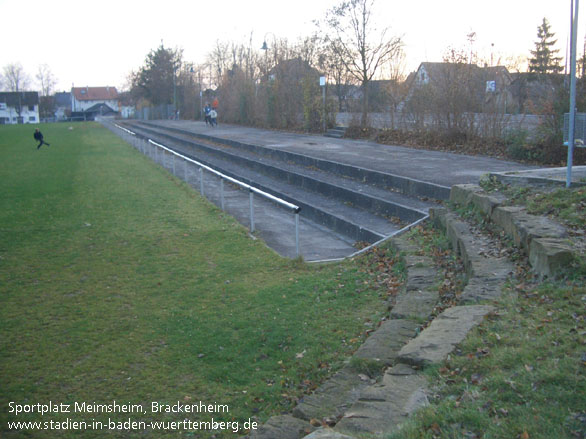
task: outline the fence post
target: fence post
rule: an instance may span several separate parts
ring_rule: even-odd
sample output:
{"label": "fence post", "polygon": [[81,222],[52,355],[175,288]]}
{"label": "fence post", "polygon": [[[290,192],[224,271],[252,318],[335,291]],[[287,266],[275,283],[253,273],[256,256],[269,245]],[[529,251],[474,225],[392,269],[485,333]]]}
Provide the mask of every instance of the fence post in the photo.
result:
{"label": "fence post", "polygon": [[200,192],[203,197],[204,195],[204,191],[203,174],[203,168],[201,167],[199,168],[200,176]]}
{"label": "fence post", "polygon": [[225,209],[224,196],[224,179],[222,178],[220,178],[220,192],[221,204],[221,208],[224,212]]}
{"label": "fence post", "polygon": [[299,213],[295,211],[295,239],[296,253],[296,257],[299,257],[300,253],[299,242]]}
{"label": "fence post", "polygon": [[188,176],[187,169],[188,163],[186,159],[184,159],[184,181],[188,183]]}
{"label": "fence post", "polygon": [[250,232],[254,234],[255,229],[254,218],[254,194],[252,190],[249,190],[249,195],[250,215]]}

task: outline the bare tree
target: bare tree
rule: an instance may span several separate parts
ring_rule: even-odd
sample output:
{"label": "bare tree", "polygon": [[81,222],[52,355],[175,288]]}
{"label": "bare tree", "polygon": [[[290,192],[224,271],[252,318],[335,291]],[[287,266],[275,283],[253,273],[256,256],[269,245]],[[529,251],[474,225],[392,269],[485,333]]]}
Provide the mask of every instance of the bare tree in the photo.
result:
{"label": "bare tree", "polygon": [[350,74],[362,85],[362,110],[361,125],[366,127],[368,112],[368,89],[369,83],[384,64],[391,61],[399,54],[403,45],[402,38],[395,36],[389,36],[390,27],[379,30],[373,21],[373,9],[375,0],[346,0],[326,13],[327,39],[333,43],[332,47],[337,53],[341,61]]}
{"label": "bare tree", "polygon": [[4,66],[4,79],[5,87],[10,91],[16,92],[25,90],[29,85],[30,81],[28,75],[26,75],[22,66],[20,63],[7,64],[9,65]]}
{"label": "bare tree", "polygon": [[39,65],[36,77],[39,83],[41,91],[41,96],[50,96],[52,93],[57,81],[48,65],[47,64]]}

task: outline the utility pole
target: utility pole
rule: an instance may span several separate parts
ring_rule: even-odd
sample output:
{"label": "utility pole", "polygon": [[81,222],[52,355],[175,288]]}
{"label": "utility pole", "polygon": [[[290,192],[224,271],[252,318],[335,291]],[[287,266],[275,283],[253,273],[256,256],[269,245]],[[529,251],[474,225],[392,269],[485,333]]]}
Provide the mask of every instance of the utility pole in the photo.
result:
{"label": "utility pole", "polygon": [[570,77],[570,107],[569,122],[568,145],[567,169],[566,184],[567,189],[571,186],[571,179],[573,155],[575,136],[576,89],[576,46],[577,40],[578,12],[579,0],[571,0],[571,14],[572,18],[571,31],[572,38],[571,43],[571,54]]}

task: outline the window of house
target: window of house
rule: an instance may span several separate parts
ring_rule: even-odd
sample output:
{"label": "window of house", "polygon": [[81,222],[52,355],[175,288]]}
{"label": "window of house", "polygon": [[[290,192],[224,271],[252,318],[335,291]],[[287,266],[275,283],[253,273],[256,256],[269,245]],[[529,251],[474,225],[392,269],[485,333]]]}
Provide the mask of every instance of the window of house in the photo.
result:
{"label": "window of house", "polygon": [[28,108],[29,111],[34,111],[34,107],[36,106],[33,105],[29,105]]}
{"label": "window of house", "polygon": [[35,116],[30,116],[29,119],[30,122],[35,122],[36,120]]}

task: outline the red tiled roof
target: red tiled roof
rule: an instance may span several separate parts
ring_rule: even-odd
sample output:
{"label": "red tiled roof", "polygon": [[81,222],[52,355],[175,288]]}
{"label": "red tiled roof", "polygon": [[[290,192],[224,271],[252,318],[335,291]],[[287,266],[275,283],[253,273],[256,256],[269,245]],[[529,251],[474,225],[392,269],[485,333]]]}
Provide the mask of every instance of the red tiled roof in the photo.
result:
{"label": "red tiled roof", "polygon": [[118,99],[118,93],[115,87],[73,87],[72,92],[76,100],[80,101],[89,100],[114,100]]}

